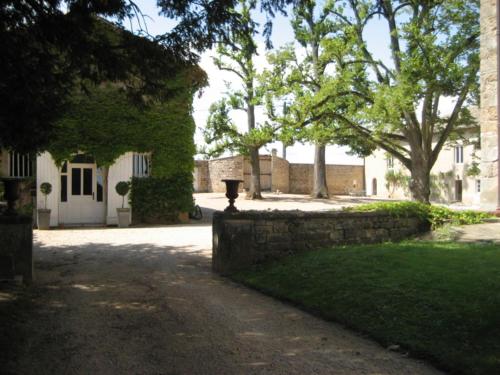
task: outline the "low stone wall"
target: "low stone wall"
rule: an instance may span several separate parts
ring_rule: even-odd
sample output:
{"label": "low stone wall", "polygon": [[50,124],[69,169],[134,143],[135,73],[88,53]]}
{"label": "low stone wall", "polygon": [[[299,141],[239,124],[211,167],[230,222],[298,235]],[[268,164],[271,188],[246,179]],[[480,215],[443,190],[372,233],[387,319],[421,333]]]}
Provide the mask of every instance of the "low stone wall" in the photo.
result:
{"label": "low stone wall", "polygon": [[388,214],[369,212],[346,212],[340,211],[326,212],[278,211],[248,211],[231,214],[222,212],[213,213],[213,243],[212,264],[214,271],[224,274],[228,274],[268,260],[280,258],[294,253],[336,245],[363,243],[374,243],[388,241],[397,241],[429,230],[429,224],[416,217],[402,218],[397,218]]}
{"label": "low stone wall", "polygon": [[0,266],[2,277],[9,277],[15,275],[22,275],[24,283],[28,284],[32,282],[33,278],[32,236],[32,218],[24,216],[0,216]]}

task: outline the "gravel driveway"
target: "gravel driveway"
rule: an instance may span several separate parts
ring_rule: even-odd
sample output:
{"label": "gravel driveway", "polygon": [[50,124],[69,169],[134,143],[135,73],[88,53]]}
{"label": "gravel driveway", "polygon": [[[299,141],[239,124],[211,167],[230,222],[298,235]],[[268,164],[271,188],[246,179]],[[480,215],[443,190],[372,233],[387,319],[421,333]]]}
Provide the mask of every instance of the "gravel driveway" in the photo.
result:
{"label": "gravel driveway", "polygon": [[119,229],[90,229],[35,231],[36,281],[31,318],[24,321],[22,331],[29,332],[23,343],[17,362],[10,363],[7,373],[28,374],[302,374],[438,374],[435,370],[421,363],[385,349],[334,324],[326,322],[213,274],[210,269],[211,228],[208,224],[164,227]]}

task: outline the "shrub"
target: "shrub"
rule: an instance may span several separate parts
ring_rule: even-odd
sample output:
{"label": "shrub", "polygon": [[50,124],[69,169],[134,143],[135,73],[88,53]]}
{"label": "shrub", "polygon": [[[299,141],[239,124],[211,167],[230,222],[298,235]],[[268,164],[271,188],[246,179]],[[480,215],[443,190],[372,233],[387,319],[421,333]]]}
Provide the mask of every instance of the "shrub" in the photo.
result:
{"label": "shrub", "polygon": [[429,205],[418,202],[404,201],[406,202],[381,202],[371,203],[347,208],[345,210],[361,212],[371,211],[388,213],[398,217],[416,216],[424,220],[428,220],[432,229],[436,229],[446,223],[450,223],[456,225],[463,225],[480,223],[491,216],[490,214],[483,212],[469,210],[457,211],[441,206],[433,205]]}
{"label": "shrub", "polygon": [[134,213],[134,220],[138,222],[153,223],[169,223],[177,221],[179,212],[190,212],[193,207],[193,197],[192,199],[193,188],[192,173],[185,173],[169,177],[159,177],[137,178],[132,179],[130,199],[131,206]]}
{"label": "shrub", "polygon": [[130,187],[130,183],[125,181],[121,181],[117,183],[115,187],[116,192],[121,196],[122,196],[122,208],[124,208],[124,199],[125,195],[129,192]]}
{"label": "shrub", "polygon": [[40,185],[40,190],[43,195],[44,195],[45,201],[45,210],[47,207],[47,197],[52,191],[52,186],[50,183],[46,182],[45,182]]}

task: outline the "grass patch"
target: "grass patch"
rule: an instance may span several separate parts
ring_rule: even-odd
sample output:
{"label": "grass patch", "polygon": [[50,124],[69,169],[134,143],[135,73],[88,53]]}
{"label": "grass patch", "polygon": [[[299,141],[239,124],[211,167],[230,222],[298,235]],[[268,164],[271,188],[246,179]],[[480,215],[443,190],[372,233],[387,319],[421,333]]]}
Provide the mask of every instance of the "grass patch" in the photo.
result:
{"label": "grass patch", "polygon": [[404,243],[351,246],[321,250],[299,254],[234,275],[234,279],[272,295],[291,302],[320,315],[367,334],[385,346],[396,344],[409,351],[412,356],[429,359],[435,364],[454,373],[473,374],[500,374],[500,247],[495,245],[425,242],[409,241]]}

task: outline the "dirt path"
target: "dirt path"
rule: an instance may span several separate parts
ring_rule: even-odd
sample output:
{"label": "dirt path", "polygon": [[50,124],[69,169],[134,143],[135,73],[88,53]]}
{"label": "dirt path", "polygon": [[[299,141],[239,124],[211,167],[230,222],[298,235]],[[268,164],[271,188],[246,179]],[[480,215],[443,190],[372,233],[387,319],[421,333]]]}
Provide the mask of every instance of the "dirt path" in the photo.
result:
{"label": "dirt path", "polygon": [[17,374],[262,374],[438,374],[432,368],[382,348],[341,328],[212,274],[210,268],[210,254],[211,226],[155,227],[154,228],[65,230],[37,232],[35,249],[37,277],[33,303],[36,308],[31,317],[23,322],[23,332],[31,333],[24,341],[16,363],[11,363],[7,371]]}

